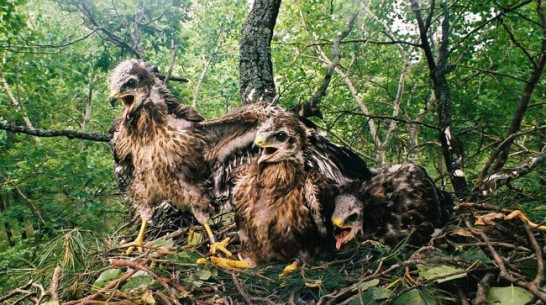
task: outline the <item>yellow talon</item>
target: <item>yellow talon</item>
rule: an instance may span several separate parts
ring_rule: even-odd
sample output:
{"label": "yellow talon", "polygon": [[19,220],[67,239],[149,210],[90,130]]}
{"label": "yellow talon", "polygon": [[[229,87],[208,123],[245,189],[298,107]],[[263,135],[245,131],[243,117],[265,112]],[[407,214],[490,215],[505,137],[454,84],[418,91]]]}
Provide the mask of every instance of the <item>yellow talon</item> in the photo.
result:
{"label": "yellow talon", "polygon": [[231,257],[232,255],[232,253],[226,248],[230,240],[230,238],[227,238],[220,242],[213,243],[210,245],[210,249],[209,253],[211,254],[215,254],[218,250],[222,251],[227,257]]}
{"label": "yellow talon", "polygon": [[289,265],[286,266],[281,274],[279,274],[279,278],[282,278],[286,277],[298,269],[299,265],[299,263],[297,260],[295,261]]}
{"label": "yellow talon", "polygon": [[130,255],[134,250],[135,247],[137,247],[138,251],[143,252],[144,237],[147,226],[147,222],[146,220],[142,220],[141,227],[137,236],[135,240],[134,241],[123,245],[125,247],[129,247],[126,252],[126,255]]}
{"label": "yellow talon", "polygon": [[198,264],[205,264],[207,261],[207,259],[205,258],[200,258],[195,262]]}
{"label": "yellow talon", "polygon": [[230,269],[228,268],[242,269],[246,269],[250,268],[250,266],[248,262],[244,261],[235,260],[223,258],[215,257],[210,257],[211,262],[220,267]]}

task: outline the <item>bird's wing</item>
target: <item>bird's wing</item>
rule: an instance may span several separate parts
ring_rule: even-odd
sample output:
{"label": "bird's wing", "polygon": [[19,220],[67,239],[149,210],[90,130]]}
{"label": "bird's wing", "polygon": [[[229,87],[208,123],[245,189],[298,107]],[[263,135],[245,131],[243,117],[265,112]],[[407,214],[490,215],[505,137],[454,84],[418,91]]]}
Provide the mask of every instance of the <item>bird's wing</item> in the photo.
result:
{"label": "bird's wing", "polygon": [[306,177],[304,187],[304,204],[311,210],[315,222],[321,233],[331,235],[332,229],[331,217],[335,207],[335,198],[338,193],[338,186],[334,180],[326,178],[323,174],[316,172],[309,172]]}
{"label": "bird's wing", "polygon": [[305,159],[307,168],[313,170],[317,171],[323,174],[327,177],[334,180],[341,185],[354,181],[367,181],[373,176],[366,164],[356,153],[349,149],[338,145],[330,141],[318,132],[316,125],[307,118],[299,117],[301,122],[305,125],[307,133],[307,137],[310,144],[304,152]]}
{"label": "bird's wing", "polygon": [[265,104],[253,104],[241,107],[219,118],[200,122],[195,125],[196,129],[200,132],[208,148],[206,154],[206,160],[212,171],[212,179],[214,183],[214,195],[217,201],[223,204],[230,204],[232,193],[232,189],[237,178],[237,170],[242,166],[250,163],[250,161],[260,150],[253,145],[257,130],[261,123],[265,122],[269,118],[285,111],[276,106]]}
{"label": "bird's wing", "polygon": [[[269,118],[282,114],[287,114],[288,112],[277,106],[269,104],[253,104],[244,106],[216,119],[199,122],[194,125],[201,130],[203,137],[208,143],[209,149],[206,157],[213,172],[216,199],[222,202],[229,202],[231,195],[231,188],[234,184],[232,174],[234,169],[249,162],[259,151],[253,144],[258,126]],[[319,172],[341,184],[356,180],[364,181],[370,178],[371,174],[363,160],[354,152],[346,148],[337,145],[327,139],[319,133],[315,124],[303,117],[299,117],[301,123],[305,129],[310,145],[305,149],[304,154],[307,170]]]}

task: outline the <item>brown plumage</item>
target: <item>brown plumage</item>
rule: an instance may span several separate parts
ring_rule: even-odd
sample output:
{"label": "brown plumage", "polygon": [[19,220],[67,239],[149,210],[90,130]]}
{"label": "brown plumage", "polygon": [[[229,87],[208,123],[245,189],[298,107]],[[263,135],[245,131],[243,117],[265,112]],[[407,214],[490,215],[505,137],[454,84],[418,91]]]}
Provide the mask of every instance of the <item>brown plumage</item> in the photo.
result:
{"label": "brown plumage", "polygon": [[[141,246],[146,223],[150,218],[155,207],[167,199],[180,210],[190,210],[198,221],[208,228],[208,220],[213,208],[210,189],[204,184],[210,175],[208,167],[204,166],[205,141],[192,127],[201,118],[190,111],[183,112],[187,119],[177,119],[168,114],[169,110],[179,109],[178,104],[169,92],[150,71],[148,67],[141,62],[131,60],[121,63],[114,71],[111,78],[112,100],[122,100],[124,104],[123,114],[118,127],[114,127],[115,132],[112,143],[117,164],[116,168],[118,177],[125,177],[118,180],[121,187],[137,208],[143,221],[143,226],[134,244]],[[213,235],[208,236],[214,241]]]}
{"label": "brown plumage", "polygon": [[340,183],[368,178],[370,174],[365,164],[354,152],[338,146],[321,136],[311,122],[293,115],[274,105],[260,104],[248,105],[235,110],[224,116],[213,120],[205,120],[192,108],[179,103],[147,64],[136,60],[124,61],[114,69],[111,79],[112,101],[122,100],[125,105],[122,116],[111,129],[114,134],[112,142],[116,164],[116,175],[121,190],[126,191],[128,196],[137,207],[144,221],[137,242],[142,244],[144,226],[151,213],[162,201],[167,200],[181,210],[191,210],[199,222],[205,226],[210,239],[215,240],[207,222],[209,215],[219,203],[230,203],[236,170],[249,162],[259,151],[253,144],[258,126],[270,118],[285,115],[295,119],[304,132],[304,137],[308,143],[302,152],[305,168],[319,172]]}
{"label": "brown plumage", "polygon": [[262,153],[254,158],[234,188],[234,198],[235,218],[241,242],[241,256],[251,266],[274,259],[284,261],[294,258],[309,259],[333,247],[332,228],[329,220],[332,212],[336,185],[334,181],[315,171],[305,171],[304,152],[309,144],[305,130],[298,118],[292,115],[282,115],[270,119],[261,126],[256,135],[255,143],[262,148]]}
{"label": "brown plumage", "polygon": [[336,199],[336,206],[332,218],[338,249],[345,243],[360,235],[365,239],[377,240],[390,245],[396,244],[409,236],[408,243],[415,245],[420,245],[427,242],[436,228],[440,228],[448,221],[453,203],[450,194],[437,188],[432,180],[423,167],[411,163],[400,165],[387,165],[380,168],[372,179],[363,183],[357,183],[347,186]]}

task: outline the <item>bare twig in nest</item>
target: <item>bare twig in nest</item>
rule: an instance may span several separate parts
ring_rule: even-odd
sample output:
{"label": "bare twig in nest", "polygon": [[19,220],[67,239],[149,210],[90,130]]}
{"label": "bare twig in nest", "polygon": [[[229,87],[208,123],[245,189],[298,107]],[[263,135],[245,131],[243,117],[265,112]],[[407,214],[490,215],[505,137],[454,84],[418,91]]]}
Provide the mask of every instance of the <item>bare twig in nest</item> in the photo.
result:
{"label": "bare twig in nest", "polygon": [[542,225],[536,224],[535,223],[530,221],[521,211],[517,210],[515,210],[505,217],[504,220],[511,220],[515,218],[517,218],[521,220],[521,221],[529,226],[534,229],[537,229],[541,231],[546,231],[546,226]]}
{"label": "bare twig in nest", "polygon": [[476,297],[472,300],[472,305],[489,305],[488,301],[487,300],[487,294],[489,290],[490,286],[491,283],[494,278],[494,274],[492,273],[487,273],[480,281],[478,284],[478,288],[476,293]]}
{"label": "bare twig in nest", "polygon": [[459,210],[463,208],[475,208],[487,210],[492,210],[506,212],[512,212],[512,210],[507,208],[500,208],[499,206],[491,204],[485,203],[468,202],[464,202],[462,203],[456,204],[453,209],[455,210]]}
{"label": "bare twig in nest", "polygon": [[37,299],[37,304],[41,304],[43,299],[47,296],[50,296],[50,301],[54,302],[58,302],[59,301],[58,292],[58,288],[60,280],[60,278],[62,270],[60,266],[57,266],[54,270],[51,282],[50,287],[47,291],[43,291],[43,287],[41,296]]}
{"label": "bare twig in nest", "polygon": [[238,277],[234,274],[232,274],[232,278],[235,286],[237,290],[242,297],[244,301],[247,305],[252,305],[253,303],[250,296],[246,293],[242,287],[241,283]]}
{"label": "bare twig in nest", "polygon": [[147,267],[142,264],[137,263],[133,261],[123,260],[119,260],[111,259],[110,262],[113,266],[122,267],[128,267],[134,269],[140,270],[145,272],[159,282],[162,287],[168,292],[171,300],[174,304],[181,305],[176,296],[172,291],[169,286],[175,288],[176,290],[184,295],[187,295],[187,291],[184,287],[179,284],[172,281],[171,279],[161,276]]}
{"label": "bare twig in nest", "polygon": [[[536,283],[536,278],[532,282],[528,282],[522,279],[521,275],[517,274],[515,275],[509,272],[507,269],[503,259],[490,243],[489,239],[486,234],[480,232],[481,237],[485,241],[490,252],[498,266],[500,270],[500,277],[518,286],[525,288],[542,301],[546,303],[546,293],[542,292],[540,288]],[[537,266],[542,270],[544,264],[537,262]],[[541,253],[536,257],[538,262],[539,257],[541,262],[542,258],[542,254]],[[542,275],[542,271],[538,272],[537,271],[537,276]],[[525,228],[530,231],[527,224],[524,224]],[[541,252],[541,248],[538,248],[536,252]],[[541,278],[539,278],[540,283]],[[534,239],[534,236],[531,238]]]}
{"label": "bare twig in nest", "polygon": [[98,291],[97,292],[82,299],[63,303],[63,305],[71,305],[80,304],[93,303],[94,299],[112,289],[119,286],[119,284],[124,282],[134,275],[138,270],[134,269],[129,271],[126,274],[119,278],[111,282],[103,288]]}
{"label": "bare twig in nest", "polygon": [[461,305],[470,305],[467,299],[467,297],[464,293],[460,287],[457,287],[457,294],[459,298],[460,302],[461,300]]}
{"label": "bare twig in nest", "polygon": [[167,296],[160,291],[158,289],[156,292],[155,290],[153,294],[159,298],[162,302],[163,304],[168,305],[172,305],[172,304],[169,300]]}
{"label": "bare twig in nest", "polygon": [[[23,298],[25,299],[37,293],[35,292],[27,290],[31,287],[32,287],[33,282],[32,280],[28,282],[28,283],[21,287],[17,288],[14,289],[4,296],[0,298],[0,302],[3,302],[14,297],[15,296],[19,294],[24,294]],[[17,303],[12,303],[15,304]]]}

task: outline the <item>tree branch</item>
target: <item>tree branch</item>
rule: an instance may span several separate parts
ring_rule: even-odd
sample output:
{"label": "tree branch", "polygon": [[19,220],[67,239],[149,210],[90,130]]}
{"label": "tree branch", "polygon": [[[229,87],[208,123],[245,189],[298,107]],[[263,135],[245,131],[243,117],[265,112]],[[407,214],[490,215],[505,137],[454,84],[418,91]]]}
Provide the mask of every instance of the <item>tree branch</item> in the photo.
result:
{"label": "tree branch", "polygon": [[546,160],[546,148],[542,152],[537,154],[514,167],[500,170],[491,175],[484,180],[483,185],[478,185],[476,190],[481,189],[482,191],[481,195],[485,196],[490,194],[493,191],[504,185],[508,184],[511,181],[527,174],[536,168]]}
{"label": "tree branch", "polygon": [[68,130],[53,130],[35,129],[31,129],[20,126],[2,123],[0,121],[0,130],[5,130],[11,132],[18,133],[22,133],[34,136],[41,137],[58,137],[62,136],[66,137],[70,139],[78,139],[94,141],[101,142],[109,142],[111,138],[110,135],[91,133],[87,133]]}
{"label": "tree branch", "polygon": [[507,143],[499,151],[495,152],[498,156],[491,167],[491,172],[495,172],[501,169],[505,164],[508,158],[511,146],[514,142],[514,138],[509,139],[511,135],[519,131],[533,93],[535,90],[541,78],[546,65],[546,18],[544,10],[544,5],[541,0],[538,0],[537,13],[541,21],[542,41],[539,60],[536,64],[521,97],[517,108],[512,119],[510,126],[505,137],[508,139]]}
{"label": "tree branch", "polygon": [[324,76],[323,81],[319,88],[315,92],[311,98],[302,106],[303,113],[299,114],[305,117],[309,116],[313,111],[311,110],[317,108],[317,105],[322,97],[326,94],[326,91],[331,81],[332,75],[335,69],[340,62],[342,56],[339,47],[341,42],[352,30],[358,13],[354,13],[349,20],[345,30],[337,35],[334,41],[333,46],[333,59],[331,60],[329,65]]}

